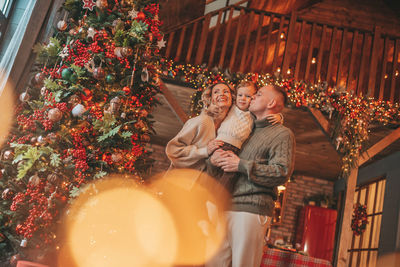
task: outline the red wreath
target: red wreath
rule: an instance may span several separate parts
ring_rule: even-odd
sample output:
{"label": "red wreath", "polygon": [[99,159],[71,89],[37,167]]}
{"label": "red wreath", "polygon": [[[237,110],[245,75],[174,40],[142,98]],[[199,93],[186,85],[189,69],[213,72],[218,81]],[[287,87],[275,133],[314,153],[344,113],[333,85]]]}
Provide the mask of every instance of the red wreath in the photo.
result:
{"label": "red wreath", "polygon": [[368,223],[367,213],[366,209],[366,205],[362,205],[358,203],[355,206],[352,218],[351,227],[354,234],[358,236],[359,235],[360,235],[366,230],[366,226]]}

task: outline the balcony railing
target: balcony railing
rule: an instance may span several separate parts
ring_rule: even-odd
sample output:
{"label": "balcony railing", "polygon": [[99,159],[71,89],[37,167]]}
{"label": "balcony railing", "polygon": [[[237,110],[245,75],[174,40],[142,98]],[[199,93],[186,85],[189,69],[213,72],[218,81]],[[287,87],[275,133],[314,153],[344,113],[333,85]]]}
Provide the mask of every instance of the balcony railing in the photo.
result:
{"label": "balcony railing", "polygon": [[178,62],[197,64],[205,63],[210,67],[216,66],[242,72],[274,73],[278,71],[285,76],[313,83],[320,81],[327,81],[330,86],[342,87],[357,94],[373,96],[378,99],[399,102],[399,72],[398,68],[400,37],[385,35],[378,26],[372,31],[339,27],[307,20],[300,17],[294,12],[289,15],[285,15],[257,10],[238,6],[228,6],[187,23],[166,31],[167,46],[164,52],[164,56]]}

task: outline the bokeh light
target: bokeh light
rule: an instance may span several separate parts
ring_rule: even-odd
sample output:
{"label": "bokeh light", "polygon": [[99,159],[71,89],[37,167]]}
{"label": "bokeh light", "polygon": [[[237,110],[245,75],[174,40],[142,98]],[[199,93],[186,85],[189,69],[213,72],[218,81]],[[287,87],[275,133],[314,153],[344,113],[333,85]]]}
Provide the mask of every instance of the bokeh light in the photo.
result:
{"label": "bokeh light", "polygon": [[226,233],[226,224],[224,211],[227,207],[229,198],[225,189],[213,178],[197,171],[186,169],[176,169],[160,175],[154,178],[154,182],[151,185],[152,190],[160,195],[162,201],[169,210],[175,222],[178,235],[178,246],[175,265],[202,265],[215,255],[219,248]]}
{"label": "bokeh light", "polygon": [[58,266],[106,267],[137,266],[171,266],[175,258],[177,243],[177,235],[174,222],[168,210],[156,195],[147,192],[136,184],[132,179],[113,177],[88,185],[70,207],[64,220],[63,234],[66,238],[61,247]]}

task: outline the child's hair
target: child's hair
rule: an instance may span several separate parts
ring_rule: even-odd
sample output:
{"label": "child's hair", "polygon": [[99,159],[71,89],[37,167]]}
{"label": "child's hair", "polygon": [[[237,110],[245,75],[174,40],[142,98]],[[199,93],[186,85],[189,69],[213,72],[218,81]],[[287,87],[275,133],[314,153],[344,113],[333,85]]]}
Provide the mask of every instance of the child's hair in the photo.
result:
{"label": "child's hair", "polygon": [[224,82],[218,82],[208,86],[202,93],[200,103],[202,104],[203,108],[203,110],[207,110],[210,107],[211,103],[211,97],[213,88],[217,85],[222,84],[226,85],[229,89],[231,93],[232,103],[234,102],[236,94],[235,95],[235,91],[228,83]]}
{"label": "child's hair", "polygon": [[255,90],[257,92],[259,88],[258,88],[257,84],[251,81],[245,80],[243,81],[241,81],[236,87],[236,92],[237,92],[239,88],[244,87],[253,87]]}

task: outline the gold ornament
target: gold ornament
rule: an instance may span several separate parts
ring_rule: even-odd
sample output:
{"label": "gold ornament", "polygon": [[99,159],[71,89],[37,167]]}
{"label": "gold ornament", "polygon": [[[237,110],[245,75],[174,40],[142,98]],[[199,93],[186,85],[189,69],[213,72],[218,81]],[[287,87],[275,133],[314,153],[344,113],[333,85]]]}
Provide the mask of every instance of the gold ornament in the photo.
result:
{"label": "gold ornament", "polygon": [[60,121],[62,119],[62,115],[63,115],[61,111],[57,108],[54,108],[50,109],[48,113],[48,117],[51,121],[56,122]]}
{"label": "gold ornament", "polygon": [[122,47],[116,47],[114,50],[115,57],[116,56],[119,58],[123,58],[122,51]]}
{"label": "gold ornament", "polygon": [[39,185],[40,181],[40,177],[36,174],[32,176],[29,178],[29,184],[30,184],[36,187],[37,186]]}
{"label": "gold ornament", "polygon": [[105,9],[108,8],[108,4],[107,0],[97,0],[96,2],[96,6],[101,9]]}
{"label": "gold ornament", "polygon": [[42,96],[45,96],[47,91],[47,89],[45,86],[41,88],[40,92]]}
{"label": "gold ornament", "polygon": [[57,133],[52,132],[48,134],[46,138],[50,143],[53,143],[57,141],[59,137]]}
{"label": "gold ornament", "polygon": [[130,47],[123,47],[121,53],[122,51],[122,56],[125,57],[131,56],[133,53],[133,49]]}
{"label": "gold ornament", "polygon": [[6,150],[3,155],[4,160],[9,160],[13,159],[14,155],[13,151],[9,150]]}
{"label": "gold ornament", "polygon": [[123,157],[122,153],[118,152],[114,152],[116,153],[112,153],[111,158],[111,159],[114,163],[118,163],[118,162],[122,161]]}
{"label": "gold ornament", "polygon": [[24,103],[28,101],[29,101],[30,97],[30,95],[26,92],[22,92],[24,93],[21,93],[19,97],[20,101]]}
{"label": "gold ornament", "polygon": [[140,137],[141,141],[146,143],[150,142],[150,136],[146,134],[145,134]]}
{"label": "gold ornament", "polygon": [[67,26],[67,22],[64,20],[62,20],[58,22],[57,25],[58,30],[62,31],[66,30]]}
{"label": "gold ornament", "polygon": [[55,173],[51,173],[53,174],[49,174],[47,177],[47,181],[53,184],[57,184],[59,181],[60,180],[57,174]]}
{"label": "gold ornament", "polygon": [[110,111],[113,113],[115,113],[119,111],[121,105],[121,101],[119,97],[113,97],[115,98],[111,99],[110,104]]}
{"label": "gold ornament", "polygon": [[81,101],[80,97],[74,94],[75,95],[72,95],[69,99],[68,103],[70,104],[72,108],[76,106],[76,105],[81,103]]}

